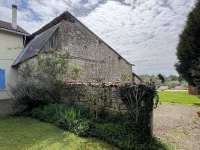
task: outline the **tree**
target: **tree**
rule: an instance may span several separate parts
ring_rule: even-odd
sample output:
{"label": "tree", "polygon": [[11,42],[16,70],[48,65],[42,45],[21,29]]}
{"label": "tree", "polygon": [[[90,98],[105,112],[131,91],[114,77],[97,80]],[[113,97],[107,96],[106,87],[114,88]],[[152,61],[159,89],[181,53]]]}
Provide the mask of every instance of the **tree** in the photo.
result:
{"label": "tree", "polygon": [[[200,95],[200,57],[194,64],[193,68],[191,70],[192,75],[194,78],[194,80],[195,86],[199,95]],[[200,99],[200,96],[198,96],[199,97]]]}
{"label": "tree", "polygon": [[174,75],[170,75],[167,77],[171,80],[169,81],[177,81],[178,80],[178,76]]}
{"label": "tree", "polygon": [[49,50],[47,54],[40,54],[37,56],[38,68],[40,72],[41,70],[43,74],[43,78],[40,78],[40,83],[45,83],[43,84],[49,83],[49,86],[53,89],[51,93],[49,93],[49,95],[53,100],[55,102],[59,102],[62,98],[63,92],[62,92],[65,87],[66,87],[66,83],[69,81],[75,80],[79,77],[81,76],[81,75],[84,71],[80,66],[73,64],[69,61],[74,57],[70,55],[68,51],[64,52],[57,50]]}
{"label": "tree", "polygon": [[170,81],[170,83],[169,81],[167,85],[171,88],[174,88],[176,86],[180,86],[180,82],[178,81]]}
{"label": "tree", "polygon": [[161,83],[164,83],[165,80],[162,74],[158,74],[158,77],[161,81]]}
{"label": "tree", "polygon": [[40,53],[35,59],[29,60],[21,65],[19,69],[19,74],[18,81],[16,85],[10,85],[10,92],[13,98],[17,100],[17,103],[27,107],[27,109],[31,109],[40,105],[51,103],[56,103],[61,101],[65,96],[69,97],[73,95],[73,91],[77,93],[76,87],[66,83],[69,81],[72,81],[78,79],[84,71],[80,66],[70,63],[70,60],[74,58],[67,52],[56,50],[50,50],[46,53]]}
{"label": "tree", "polygon": [[195,67],[196,66],[195,63],[200,57],[200,0],[197,0],[197,4],[196,2],[194,9],[189,13],[187,20],[186,25],[179,37],[179,43],[177,47],[177,53],[176,53],[178,61],[175,65],[175,67],[179,74],[190,84],[194,86],[196,85],[194,81],[195,81],[195,76],[192,76],[192,74],[191,69],[196,70]]}
{"label": "tree", "polygon": [[183,75],[179,75],[178,80],[179,82],[184,81],[183,77],[181,76]]}
{"label": "tree", "polygon": [[125,104],[128,110],[128,112],[135,121],[137,123],[141,122],[139,121],[145,121],[143,120],[139,120],[139,118],[143,118],[140,116],[144,115],[144,108],[145,110],[148,106],[148,110],[149,112],[147,114],[153,110],[153,107],[156,108],[159,100],[158,93],[154,84],[153,83],[145,82],[147,83],[143,83],[137,84],[136,83],[130,84],[125,84],[125,85],[121,87],[120,91],[121,93],[121,98],[122,100]]}

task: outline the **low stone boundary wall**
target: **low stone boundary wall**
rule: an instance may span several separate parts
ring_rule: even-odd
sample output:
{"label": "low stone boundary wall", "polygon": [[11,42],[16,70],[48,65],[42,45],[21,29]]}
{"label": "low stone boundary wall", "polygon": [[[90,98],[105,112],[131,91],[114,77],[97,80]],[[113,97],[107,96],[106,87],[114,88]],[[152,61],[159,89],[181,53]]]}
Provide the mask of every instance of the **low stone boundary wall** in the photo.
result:
{"label": "low stone boundary wall", "polygon": [[[69,101],[71,100],[77,104],[87,108],[89,108],[90,113],[95,117],[101,116],[102,112],[105,113],[102,115],[114,115],[118,113],[119,113],[123,114],[127,112],[126,104],[121,100],[120,91],[120,90],[119,86],[106,86],[100,87],[102,86],[96,86],[86,85],[86,89],[80,92],[79,94],[80,96],[75,95],[67,93],[64,99],[66,100],[64,101]],[[149,109],[148,106],[143,105],[143,111],[141,110],[139,117],[140,122],[150,129],[151,131],[151,136],[152,134],[153,126],[152,122],[153,124],[153,112],[147,113],[144,110]],[[77,90],[78,92],[79,85],[77,85]],[[80,89],[80,90],[84,88],[85,87],[81,88]],[[150,119],[145,119],[147,118],[149,118]],[[143,120],[144,118],[144,121],[141,120]]]}
{"label": "low stone boundary wall", "polygon": [[[98,112],[102,111],[102,110],[108,113],[109,114],[125,113],[127,110],[126,106],[120,98],[119,89],[117,86],[106,86],[102,87],[96,86],[87,86],[85,91],[82,91],[78,94],[80,94],[80,96],[66,95],[65,100],[65,101],[69,101],[71,100],[75,102],[75,103],[84,107],[87,107],[94,110],[94,111],[98,110]],[[78,85],[77,86],[78,88]]]}
{"label": "low stone boundary wall", "polygon": [[[125,106],[120,98],[119,91],[118,87],[106,87],[102,88],[96,87],[90,87],[92,88],[91,91],[93,95],[91,99],[89,97],[89,102],[87,96],[82,97],[78,100],[76,100],[76,103],[80,105],[86,106],[87,107],[89,106],[94,108],[96,107],[100,111],[103,109],[110,114],[123,113],[125,113],[127,110],[126,106]],[[100,93],[102,94],[99,94]]]}
{"label": "low stone boundary wall", "polygon": [[4,116],[7,115],[12,114],[17,111],[16,110],[16,109],[13,108],[13,105],[14,101],[10,99],[3,99],[1,100],[0,101],[0,116]]}

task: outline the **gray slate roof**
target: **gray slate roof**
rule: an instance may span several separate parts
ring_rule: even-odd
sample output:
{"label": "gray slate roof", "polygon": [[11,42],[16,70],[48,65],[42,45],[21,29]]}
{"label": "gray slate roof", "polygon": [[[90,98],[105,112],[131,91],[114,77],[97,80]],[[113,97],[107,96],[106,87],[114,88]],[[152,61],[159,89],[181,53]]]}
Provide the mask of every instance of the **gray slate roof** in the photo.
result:
{"label": "gray slate roof", "polygon": [[55,25],[47,30],[34,37],[35,38],[31,40],[26,46],[22,52],[15,61],[12,65],[13,66],[14,66],[32,57],[36,56],[38,52],[39,52],[46,42],[54,32],[60,25],[60,23],[56,24],[58,25]]}

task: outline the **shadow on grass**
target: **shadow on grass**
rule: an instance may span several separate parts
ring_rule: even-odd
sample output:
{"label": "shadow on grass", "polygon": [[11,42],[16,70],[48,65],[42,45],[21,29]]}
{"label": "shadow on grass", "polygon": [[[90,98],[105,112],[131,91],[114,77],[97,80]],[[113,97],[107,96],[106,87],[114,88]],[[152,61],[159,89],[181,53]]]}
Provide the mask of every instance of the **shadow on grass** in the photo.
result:
{"label": "shadow on grass", "polygon": [[119,149],[103,141],[92,138],[79,137],[72,133],[64,130],[60,129],[53,125],[48,123],[40,122],[38,120],[30,118],[18,117],[1,117],[0,120],[0,149],[19,150],[24,149],[28,149],[35,150],[33,149],[48,150],[84,150],[91,150],[95,149],[102,150],[116,150]]}

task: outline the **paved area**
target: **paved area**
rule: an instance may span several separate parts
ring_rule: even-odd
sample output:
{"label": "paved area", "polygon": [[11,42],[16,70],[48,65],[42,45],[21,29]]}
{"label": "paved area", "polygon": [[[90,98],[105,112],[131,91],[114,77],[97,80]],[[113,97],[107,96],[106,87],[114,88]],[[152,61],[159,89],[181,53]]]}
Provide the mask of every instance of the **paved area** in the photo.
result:
{"label": "paved area", "polygon": [[154,135],[163,141],[167,142],[175,147],[180,150],[200,150],[200,117],[198,117],[196,111],[200,111],[200,107],[196,107],[189,105],[178,104],[162,103],[162,104],[157,106],[159,107],[154,110]]}

